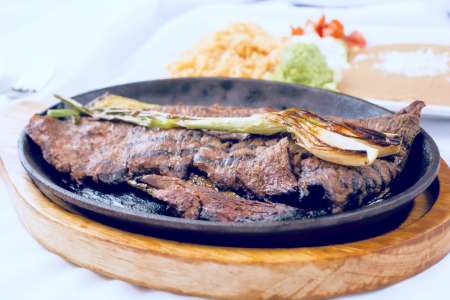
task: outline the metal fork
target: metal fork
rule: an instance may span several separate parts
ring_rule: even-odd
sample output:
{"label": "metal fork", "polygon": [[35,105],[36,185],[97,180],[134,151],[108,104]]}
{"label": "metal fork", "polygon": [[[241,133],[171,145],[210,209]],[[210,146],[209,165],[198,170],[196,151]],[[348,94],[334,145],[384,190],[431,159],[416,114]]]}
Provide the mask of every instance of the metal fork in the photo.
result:
{"label": "metal fork", "polygon": [[11,99],[15,99],[23,97],[41,91],[44,87],[48,85],[54,75],[54,67],[47,65],[42,68],[32,69],[21,75],[9,89],[5,93],[7,97]]}
{"label": "metal fork", "polygon": [[20,77],[18,81],[11,87],[11,90],[19,94],[32,94],[43,89],[50,81],[53,76],[54,72],[53,68],[46,68],[33,72],[29,72]]}

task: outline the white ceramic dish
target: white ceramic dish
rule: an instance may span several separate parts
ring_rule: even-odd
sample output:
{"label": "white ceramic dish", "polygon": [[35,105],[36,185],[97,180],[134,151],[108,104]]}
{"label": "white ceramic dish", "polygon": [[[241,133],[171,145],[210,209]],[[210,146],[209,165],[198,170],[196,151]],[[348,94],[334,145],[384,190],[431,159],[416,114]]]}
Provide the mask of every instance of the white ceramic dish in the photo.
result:
{"label": "white ceramic dish", "polygon": [[[446,119],[450,118],[450,106],[431,105],[427,105],[422,111],[422,116],[426,117],[439,118],[446,118]],[[397,111],[403,108],[408,105],[408,102],[395,100],[369,99],[365,99],[370,102],[384,107],[392,111]]]}
{"label": "white ceramic dish", "polygon": [[[345,25],[347,31],[358,29],[364,34],[370,45],[397,43],[426,43],[447,45],[450,40],[450,29],[439,27],[422,27],[408,28],[393,26],[378,26],[374,25],[373,11],[368,9],[341,10],[337,9],[319,9],[306,7],[298,8],[284,4],[269,3],[258,5],[211,5],[192,10],[169,21],[156,32],[153,36],[130,60],[126,62],[127,70],[124,75],[112,82],[113,84],[152,79],[165,78],[169,76],[166,69],[167,64],[171,63],[184,51],[191,47],[203,37],[235,21],[248,21],[253,22],[261,26],[270,33],[281,35],[289,35],[290,25],[303,24],[309,18],[318,18],[323,12],[330,18],[339,18]],[[424,112],[424,116],[450,118],[450,107],[429,105]],[[405,102],[382,100],[370,100],[393,111],[405,106]],[[387,11],[385,15],[386,20],[394,19],[396,13]]]}

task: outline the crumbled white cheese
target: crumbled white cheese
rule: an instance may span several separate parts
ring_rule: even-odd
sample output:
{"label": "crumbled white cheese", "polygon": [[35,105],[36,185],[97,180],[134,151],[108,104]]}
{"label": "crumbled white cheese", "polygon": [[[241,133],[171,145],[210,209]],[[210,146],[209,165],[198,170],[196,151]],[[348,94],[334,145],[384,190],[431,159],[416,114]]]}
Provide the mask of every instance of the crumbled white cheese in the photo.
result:
{"label": "crumbled white cheese", "polygon": [[369,56],[365,54],[359,54],[355,56],[352,60],[353,63],[356,63],[361,62],[367,60]]}
{"label": "crumbled white cheese", "polygon": [[447,73],[450,69],[449,65],[450,59],[449,55],[446,53],[434,53],[430,48],[422,50],[418,50],[413,52],[399,52],[395,51],[382,53],[378,56],[380,61],[375,67],[386,72],[414,77],[425,76],[434,76]]}

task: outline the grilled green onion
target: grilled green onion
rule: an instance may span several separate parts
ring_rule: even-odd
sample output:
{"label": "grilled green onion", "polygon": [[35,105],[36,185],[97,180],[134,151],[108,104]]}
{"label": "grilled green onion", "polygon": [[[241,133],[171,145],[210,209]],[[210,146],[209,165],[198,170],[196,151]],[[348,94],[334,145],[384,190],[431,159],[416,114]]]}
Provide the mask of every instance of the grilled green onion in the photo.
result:
{"label": "grilled green onion", "polygon": [[80,115],[81,114],[77,111],[73,109],[50,109],[47,111],[47,115],[51,117],[57,118],[72,117],[76,117]]}
{"label": "grilled green onion", "polygon": [[144,104],[132,99],[125,98],[121,104],[120,96],[109,95],[101,101],[89,107],[84,106],[74,100],[59,96],[55,96],[73,109],[69,110],[54,110],[49,116],[64,117],[64,111],[75,111],[99,120],[121,121],[150,128],[182,128],[221,131],[265,135],[272,135],[286,132],[290,133],[299,145],[314,155],[324,160],[338,164],[350,166],[360,166],[372,164],[376,158],[395,154],[400,152],[401,140],[398,135],[388,134],[325,119],[311,112],[293,108],[282,111],[257,114],[246,117],[198,117],[177,115],[154,111],[160,106],[153,104]]}

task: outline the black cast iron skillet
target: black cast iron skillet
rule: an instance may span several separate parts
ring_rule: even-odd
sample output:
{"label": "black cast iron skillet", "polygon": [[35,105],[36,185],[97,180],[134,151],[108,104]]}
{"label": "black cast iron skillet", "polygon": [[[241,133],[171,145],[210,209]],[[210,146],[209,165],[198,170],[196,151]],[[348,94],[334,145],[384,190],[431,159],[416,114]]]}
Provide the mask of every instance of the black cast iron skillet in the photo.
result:
{"label": "black cast iron skillet", "polygon": [[[319,245],[352,241],[380,234],[396,227],[405,219],[412,205],[412,200],[427,189],[431,194],[430,199],[436,199],[438,192],[438,183],[436,179],[440,157],[435,143],[427,133],[422,131],[416,139],[406,167],[393,189],[392,193],[383,200],[355,210],[334,215],[298,220],[269,223],[221,223],[198,220],[188,220],[171,216],[165,205],[153,200],[149,196],[136,192],[125,186],[114,187],[88,184],[80,188],[72,183],[68,177],[58,172],[43,160],[39,147],[24,133],[19,140],[19,153],[22,164],[38,188],[53,201],[68,209],[112,226],[149,235],[170,239],[200,243],[240,246],[250,246],[279,247]],[[190,104],[207,105],[218,103],[223,105],[256,106],[271,106],[281,109],[297,106],[324,115],[334,115],[350,118],[363,118],[392,113],[380,107],[359,99],[338,93],[297,85],[255,80],[220,78],[185,78],[140,82],[104,88],[72,97],[84,104],[106,92],[160,104]]]}

